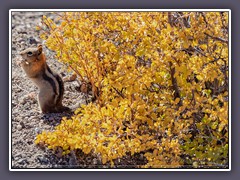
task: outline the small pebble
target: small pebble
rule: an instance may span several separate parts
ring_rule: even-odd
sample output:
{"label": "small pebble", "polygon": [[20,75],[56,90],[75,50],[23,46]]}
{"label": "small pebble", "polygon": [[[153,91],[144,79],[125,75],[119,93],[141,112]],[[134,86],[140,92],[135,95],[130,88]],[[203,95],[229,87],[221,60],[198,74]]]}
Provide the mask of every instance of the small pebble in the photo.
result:
{"label": "small pebble", "polygon": [[26,99],[25,98],[21,98],[19,101],[19,103],[23,105],[24,104],[26,103]]}
{"label": "small pebble", "polygon": [[17,129],[18,131],[22,130],[22,126],[19,124],[18,126],[17,124]]}
{"label": "small pebble", "polygon": [[49,121],[54,121],[54,117],[50,116],[52,117],[49,117]]}
{"label": "small pebble", "polygon": [[39,121],[39,118],[34,116],[31,116],[29,119],[29,121]]}
{"label": "small pebble", "polygon": [[37,160],[41,163],[47,164],[49,161],[46,157],[40,157],[42,156],[38,157],[37,156]]}
{"label": "small pebble", "polygon": [[28,162],[27,159],[23,158],[25,159],[20,159],[16,162],[22,165],[26,164]]}
{"label": "small pebble", "polygon": [[144,156],[141,152],[140,157],[139,159],[141,160],[144,160]]}
{"label": "small pebble", "polygon": [[96,158],[93,159],[93,164],[96,165],[97,165],[98,162]]}
{"label": "small pebble", "polygon": [[29,44],[38,44],[37,40],[35,38],[31,37],[28,39]]}
{"label": "small pebble", "polygon": [[41,132],[41,129],[37,127],[35,129],[35,133],[38,134],[42,133]]}
{"label": "small pebble", "polygon": [[22,127],[23,129],[25,126],[24,121],[23,123],[21,120],[20,124]]}

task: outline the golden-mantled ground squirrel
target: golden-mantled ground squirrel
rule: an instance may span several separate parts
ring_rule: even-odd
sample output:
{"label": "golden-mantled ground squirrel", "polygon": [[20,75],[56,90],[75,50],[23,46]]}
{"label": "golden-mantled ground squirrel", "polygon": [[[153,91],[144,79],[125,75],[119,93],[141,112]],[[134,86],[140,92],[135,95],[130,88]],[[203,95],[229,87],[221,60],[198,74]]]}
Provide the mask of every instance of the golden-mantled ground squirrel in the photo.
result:
{"label": "golden-mantled ground squirrel", "polygon": [[50,69],[46,62],[46,58],[44,53],[43,52],[42,45],[38,45],[38,47],[34,48],[28,48],[20,53],[23,59],[20,64],[28,77],[34,82],[39,89],[40,91],[38,95],[38,103],[43,114],[44,113],[54,113],[59,112],[70,111],[70,108],[63,106],[62,103],[63,96],[64,90],[64,85],[62,80],[61,77]]}

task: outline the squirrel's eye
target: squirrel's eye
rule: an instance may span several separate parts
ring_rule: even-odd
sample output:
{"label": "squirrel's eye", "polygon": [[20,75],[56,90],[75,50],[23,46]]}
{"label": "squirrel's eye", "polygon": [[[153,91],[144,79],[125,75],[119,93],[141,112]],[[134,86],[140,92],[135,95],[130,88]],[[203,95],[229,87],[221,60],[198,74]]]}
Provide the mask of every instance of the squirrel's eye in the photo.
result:
{"label": "squirrel's eye", "polygon": [[27,53],[28,56],[32,56],[34,54],[30,51],[28,52]]}

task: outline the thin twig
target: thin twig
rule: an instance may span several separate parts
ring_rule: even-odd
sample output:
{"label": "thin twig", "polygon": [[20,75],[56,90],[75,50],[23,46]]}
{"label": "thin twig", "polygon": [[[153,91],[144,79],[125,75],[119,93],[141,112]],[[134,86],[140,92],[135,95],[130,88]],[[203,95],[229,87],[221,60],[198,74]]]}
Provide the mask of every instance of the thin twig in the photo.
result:
{"label": "thin twig", "polygon": [[213,36],[205,32],[203,33],[208,36],[209,37],[210,37],[215,40],[223,42],[228,44],[228,40],[226,40],[222,38]]}
{"label": "thin twig", "polygon": [[119,95],[123,98],[125,98],[124,94],[119,91],[119,90],[114,87],[113,88],[117,93]]}

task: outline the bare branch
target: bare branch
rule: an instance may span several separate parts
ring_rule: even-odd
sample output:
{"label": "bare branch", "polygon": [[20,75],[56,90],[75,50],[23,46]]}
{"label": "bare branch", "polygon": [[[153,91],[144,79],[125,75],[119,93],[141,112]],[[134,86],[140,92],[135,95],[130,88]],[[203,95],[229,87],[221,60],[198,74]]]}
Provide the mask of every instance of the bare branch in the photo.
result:
{"label": "bare branch", "polygon": [[205,32],[204,34],[213,39],[219,41],[223,42],[228,44],[228,40],[222,39],[224,38],[217,37],[210,35],[209,34]]}
{"label": "bare branch", "polygon": [[174,99],[179,98],[180,98],[180,100],[178,104],[180,106],[182,106],[182,101],[180,95],[180,91],[178,86],[177,79],[174,77],[175,73],[175,67],[172,67],[173,63],[172,65],[172,62],[169,62],[170,67],[171,79],[173,87],[174,93]]}
{"label": "bare branch", "polygon": [[125,98],[124,94],[114,87],[113,88],[117,93],[119,95],[123,98]]}

